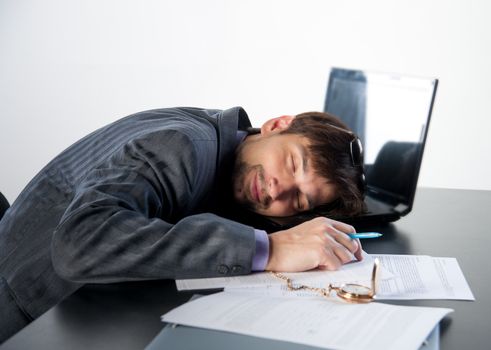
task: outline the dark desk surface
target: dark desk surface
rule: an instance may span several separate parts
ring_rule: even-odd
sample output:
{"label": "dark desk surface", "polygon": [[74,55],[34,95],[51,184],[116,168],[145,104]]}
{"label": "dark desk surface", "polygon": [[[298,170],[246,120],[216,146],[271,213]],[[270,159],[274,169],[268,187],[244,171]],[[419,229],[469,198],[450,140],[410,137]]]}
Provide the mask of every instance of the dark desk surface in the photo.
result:
{"label": "dark desk surface", "polygon": [[[364,249],[370,253],[409,254],[456,257],[476,298],[476,302],[435,300],[417,301],[398,301],[393,303],[404,305],[417,305],[454,308],[454,312],[441,322],[441,349],[481,349],[488,346],[491,320],[491,283],[488,279],[491,275],[491,262],[487,258],[491,240],[491,191],[448,190],[423,188],[418,190],[413,213],[393,224],[374,228],[384,233],[383,239],[364,240]],[[1,346],[0,349],[114,349],[143,349],[161,329],[160,315],[185,302],[192,296],[191,292],[177,292],[174,281],[158,281],[104,285],[87,285],[32,323]]]}

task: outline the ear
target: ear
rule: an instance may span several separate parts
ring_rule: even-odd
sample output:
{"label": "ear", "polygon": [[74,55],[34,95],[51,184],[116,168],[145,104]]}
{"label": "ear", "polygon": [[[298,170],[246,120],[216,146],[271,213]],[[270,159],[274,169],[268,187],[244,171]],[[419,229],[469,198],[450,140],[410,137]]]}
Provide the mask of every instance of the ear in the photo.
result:
{"label": "ear", "polygon": [[271,119],[267,121],[262,125],[261,129],[261,133],[262,135],[266,135],[282,131],[288,128],[294,118],[294,116],[293,116],[286,115]]}

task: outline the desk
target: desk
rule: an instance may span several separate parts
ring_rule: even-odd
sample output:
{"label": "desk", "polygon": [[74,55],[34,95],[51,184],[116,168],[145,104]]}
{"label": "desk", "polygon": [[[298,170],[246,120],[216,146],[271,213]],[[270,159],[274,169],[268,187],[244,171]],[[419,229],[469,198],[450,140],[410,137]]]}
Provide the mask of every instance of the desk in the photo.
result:
{"label": "desk", "polygon": [[[476,298],[476,302],[431,300],[425,301],[395,301],[394,304],[445,307],[456,310],[441,322],[441,349],[480,349],[488,346],[491,320],[491,267],[491,262],[487,258],[491,240],[491,191],[475,191],[419,188],[413,212],[396,223],[374,228],[385,234],[381,239],[363,241],[364,249],[370,253],[430,255],[444,257],[456,257]],[[185,302],[192,296],[191,292],[177,292],[173,280],[103,285],[87,285],[32,323],[2,345],[0,349],[99,349],[143,349],[161,329],[160,315]]]}

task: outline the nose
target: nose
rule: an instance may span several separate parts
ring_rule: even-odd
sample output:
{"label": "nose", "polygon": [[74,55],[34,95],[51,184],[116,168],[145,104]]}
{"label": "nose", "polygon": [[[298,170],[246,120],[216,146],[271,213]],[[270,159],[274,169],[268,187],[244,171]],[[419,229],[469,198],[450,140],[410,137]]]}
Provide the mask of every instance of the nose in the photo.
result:
{"label": "nose", "polygon": [[270,196],[272,200],[280,200],[287,197],[290,194],[294,192],[295,184],[292,178],[287,177],[279,179],[278,177],[270,177],[268,184],[268,191]]}

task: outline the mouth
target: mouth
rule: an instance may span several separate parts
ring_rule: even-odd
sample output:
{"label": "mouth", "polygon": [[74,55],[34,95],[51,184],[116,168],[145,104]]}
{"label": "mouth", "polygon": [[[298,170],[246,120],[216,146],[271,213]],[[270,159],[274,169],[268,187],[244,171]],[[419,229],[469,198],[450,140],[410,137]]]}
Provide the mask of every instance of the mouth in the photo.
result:
{"label": "mouth", "polygon": [[252,178],[250,186],[250,189],[251,199],[256,202],[261,204],[261,186],[259,176],[259,172],[256,172]]}

